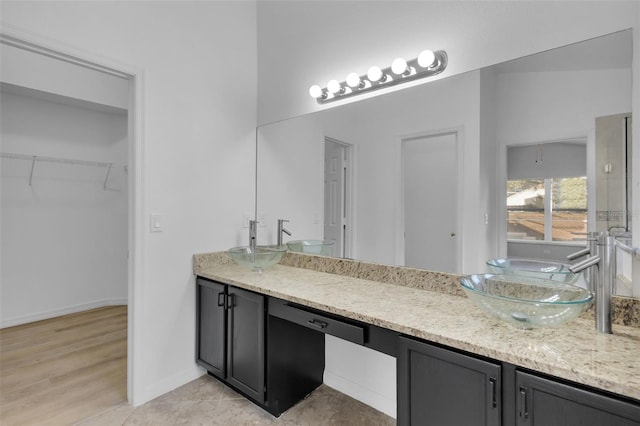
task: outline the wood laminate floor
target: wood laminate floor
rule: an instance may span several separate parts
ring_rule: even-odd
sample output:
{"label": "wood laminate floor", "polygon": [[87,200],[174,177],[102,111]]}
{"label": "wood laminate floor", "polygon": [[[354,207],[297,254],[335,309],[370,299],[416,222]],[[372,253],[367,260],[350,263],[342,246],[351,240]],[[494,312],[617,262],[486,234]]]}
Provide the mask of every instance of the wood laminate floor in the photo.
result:
{"label": "wood laminate floor", "polygon": [[112,306],[2,329],[0,331],[0,424],[4,426],[25,425],[70,425],[127,401],[127,306]]}

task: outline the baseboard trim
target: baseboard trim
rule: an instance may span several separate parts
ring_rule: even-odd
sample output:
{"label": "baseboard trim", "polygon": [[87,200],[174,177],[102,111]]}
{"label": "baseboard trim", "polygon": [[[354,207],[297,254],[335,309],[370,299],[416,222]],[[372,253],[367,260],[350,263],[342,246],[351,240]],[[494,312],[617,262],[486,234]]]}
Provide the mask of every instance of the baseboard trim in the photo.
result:
{"label": "baseboard trim", "polygon": [[52,318],[107,306],[124,305],[128,304],[127,298],[111,298],[65,307],[37,313],[30,314],[15,318],[0,321],[0,329],[28,323]]}
{"label": "baseboard trim", "polygon": [[326,370],[325,371],[323,380],[324,384],[357,400],[362,402],[387,415],[396,418],[396,414],[397,408],[395,399],[391,399],[385,396],[364,387],[359,384]]}

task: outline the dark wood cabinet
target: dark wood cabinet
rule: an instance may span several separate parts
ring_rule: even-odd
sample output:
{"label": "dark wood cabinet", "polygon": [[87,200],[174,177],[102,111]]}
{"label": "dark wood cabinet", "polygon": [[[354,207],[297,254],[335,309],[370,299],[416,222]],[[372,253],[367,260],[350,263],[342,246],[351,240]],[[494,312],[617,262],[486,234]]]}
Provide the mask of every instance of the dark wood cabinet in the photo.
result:
{"label": "dark wood cabinet", "polygon": [[201,278],[197,278],[197,363],[207,369],[209,373],[223,380],[258,403],[264,403],[265,385],[265,297],[261,295]]}
{"label": "dark wood cabinet", "polygon": [[481,359],[429,344],[400,336],[397,361],[398,375],[398,425],[459,425],[472,426],[489,425],[496,426],[501,425],[502,385],[500,364]]}
{"label": "dark wood cabinet", "polygon": [[197,276],[196,284],[197,328],[196,361],[211,374],[261,406],[274,415],[278,416],[304,398],[323,382],[325,342],[323,333],[268,314],[268,305],[282,305],[283,301]]}
{"label": "dark wood cabinet", "polygon": [[263,404],[265,388],[265,307],[264,296],[234,287],[228,287],[227,300],[227,381],[235,387],[258,402]]}
{"label": "dark wood cabinet", "polygon": [[198,278],[197,285],[197,363],[205,368],[212,374],[222,379],[226,378],[226,311],[225,307],[226,285]]}
{"label": "dark wood cabinet", "polygon": [[524,372],[518,371],[516,375],[516,426],[640,426],[640,406],[636,404],[557,381]]}
{"label": "dark wood cabinet", "polygon": [[462,425],[569,426],[640,426],[640,405],[637,401],[626,399],[555,378],[522,370],[514,365],[486,359],[410,338],[400,337],[398,349],[398,425]]}

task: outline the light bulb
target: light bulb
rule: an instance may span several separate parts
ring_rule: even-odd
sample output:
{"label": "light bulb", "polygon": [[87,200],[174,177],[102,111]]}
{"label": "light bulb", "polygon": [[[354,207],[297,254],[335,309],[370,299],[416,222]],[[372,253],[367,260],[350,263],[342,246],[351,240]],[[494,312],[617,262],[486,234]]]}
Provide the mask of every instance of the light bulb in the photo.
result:
{"label": "light bulb", "polygon": [[337,80],[333,79],[335,80],[330,80],[327,84],[327,89],[329,92],[334,94],[339,92],[341,88],[341,87],[340,83]]}
{"label": "light bulb", "polygon": [[309,95],[310,93],[311,97],[316,98],[316,99],[322,97],[323,93],[323,92],[320,86],[316,85],[312,85],[309,90]]}
{"label": "light bulb", "polygon": [[359,86],[361,82],[360,78],[358,74],[354,72],[348,74],[346,78],[346,82],[349,86],[354,88]]}
{"label": "light bulb", "polygon": [[383,78],[383,74],[381,69],[377,66],[373,66],[371,67],[370,67],[367,73],[367,77],[370,81],[375,82],[379,81]]}
{"label": "light bulb", "polygon": [[407,61],[402,58],[396,58],[392,63],[391,65],[391,69],[393,73],[397,75],[401,75],[405,73],[407,70]]}
{"label": "light bulb", "polygon": [[435,60],[435,56],[433,52],[430,50],[424,50],[418,55],[417,60],[419,65],[423,68],[427,68],[434,64]]}

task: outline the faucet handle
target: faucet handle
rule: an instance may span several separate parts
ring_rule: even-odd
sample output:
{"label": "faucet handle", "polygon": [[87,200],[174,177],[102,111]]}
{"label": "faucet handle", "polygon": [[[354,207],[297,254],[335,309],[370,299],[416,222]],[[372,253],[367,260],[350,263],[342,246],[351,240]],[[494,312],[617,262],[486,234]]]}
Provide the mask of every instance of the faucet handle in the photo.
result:
{"label": "faucet handle", "polygon": [[580,262],[573,265],[569,266],[569,270],[573,273],[576,274],[584,270],[589,267],[598,265],[601,259],[599,256],[595,255],[588,258]]}
{"label": "faucet handle", "polygon": [[589,247],[582,249],[574,253],[570,254],[566,256],[567,260],[574,260],[580,257],[590,254],[590,250],[591,251]]}

